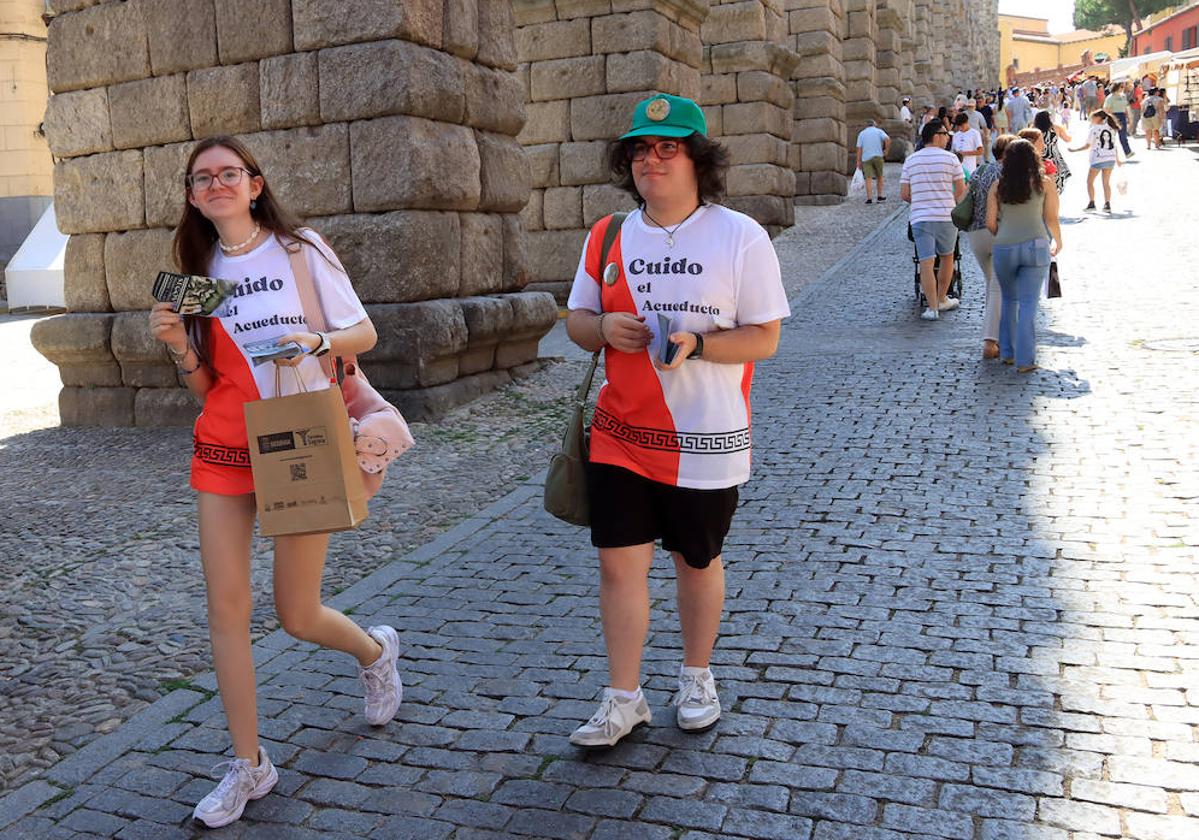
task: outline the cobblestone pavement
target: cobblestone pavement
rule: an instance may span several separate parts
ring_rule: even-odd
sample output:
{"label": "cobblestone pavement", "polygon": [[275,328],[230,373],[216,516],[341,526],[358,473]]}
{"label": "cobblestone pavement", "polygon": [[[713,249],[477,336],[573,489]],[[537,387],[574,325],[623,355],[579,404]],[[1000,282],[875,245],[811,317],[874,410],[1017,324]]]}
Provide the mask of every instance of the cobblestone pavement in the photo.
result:
{"label": "cobblestone pavement", "polygon": [[[108,732],[174,686],[210,668],[202,582],[198,574],[192,495],[183,482],[191,444],[186,430],[57,429],[57,371],[28,344],[33,316],[0,316],[0,355],[10,363],[0,371],[0,545],[0,577],[9,582],[0,601],[0,793],[30,780],[55,761]],[[413,425],[420,445],[403,459],[372,508],[372,515],[354,540],[341,540],[326,576],[326,592],[333,593],[470,516],[540,469],[560,435],[571,393],[589,356],[570,344],[560,326],[542,345],[542,355],[568,358],[432,424]],[[811,282],[888,215],[880,207],[798,207],[796,229],[788,231],[789,287],[794,292]],[[255,638],[276,628],[269,593],[269,541],[257,544]],[[828,231],[816,242],[802,236],[811,229]]]}
{"label": "cobblestone pavement", "polygon": [[[654,617],[644,671],[655,722],[607,753],[583,754],[566,741],[570,730],[590,713],[606,674],[595,600],[595,560],[583,534],[544,515],[535,479],[415,552],[377,570],[333,599],[362,622],[388,621],[400,628],[406,696],[398,721],[379,731],[362,723],[352,661],[272,633],[257,644],[264,734],[283,777],[277,790],[213,837],[582,837],[870,840],[934,837],[968,840],[1183,840],[1199,836],[1199,634],[1195,567],[1199,380],[1193,218],[1182,212],[1199,186],[1195,152],[1171,149],[1135,159],[1127,211],[1068,219],[1062,274],[1066,297],[1045,307],[1038,372],[1027,377],[978,357],[982,286],[969,255],[963,309],[932,325],[915,319],[910,254],[901,216],[797,300],[778,358],[761,366],[755,394],[756,466],[727,548],[729,606],[714,664],[726,713],[717,729],[695,736],[677,732],[667,703],[681,648],[665,562],[653,574]],[[187,818],[228,742],[212,677],[204,674],[0,800],[0,837],[186,837],[198,834]],[[124,550],[152,562],[169,544],[194,553],[182,503],[149,493],[165,509],[161,528],[125,536]],[[102,475],[83,484],[71,498],[114,506]],[[1077,177],[1064,200],[1067,214],[1085,203]],[[167,458],[168,444],[139,437],[140,446]],[[130,609],[159,595],[130,587]],[[45,554],[61,549],[62,538],[43,534]],[[340,536],[340,555],[363,536]],[[96,654],[116,654],[103,638]]]}

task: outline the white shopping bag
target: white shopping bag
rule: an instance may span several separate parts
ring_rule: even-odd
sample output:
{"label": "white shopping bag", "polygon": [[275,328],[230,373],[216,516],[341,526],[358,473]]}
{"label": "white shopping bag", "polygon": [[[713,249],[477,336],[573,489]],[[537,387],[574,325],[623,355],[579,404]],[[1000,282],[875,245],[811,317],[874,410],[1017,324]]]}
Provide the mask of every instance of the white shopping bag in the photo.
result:
{"label": "white shopping bag", "polygon": [[850,194],[857,194],[865,190],[865,180],[863,172],[859,167],[855,171],[850,184]]}
{"label": "white shopping bag", "polygon": [[1121,196],[1126,195],[1128,187],[1127,177],[1123,171],[1121,166],[1116,173],[1116,190]]}

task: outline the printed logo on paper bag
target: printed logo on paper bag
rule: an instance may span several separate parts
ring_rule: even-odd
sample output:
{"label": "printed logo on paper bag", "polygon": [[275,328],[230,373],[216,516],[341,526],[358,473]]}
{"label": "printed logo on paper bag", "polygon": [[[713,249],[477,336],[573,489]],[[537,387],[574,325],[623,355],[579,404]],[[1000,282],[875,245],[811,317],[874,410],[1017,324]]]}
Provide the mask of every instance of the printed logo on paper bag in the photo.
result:
{"label": "printed logo on paper bag", "polygon": [[259,454],[269,454],[298,449],[324,446],[328,445],[329,441],[326,427],[321,426],[298,429],[290,431],[257,436]]}

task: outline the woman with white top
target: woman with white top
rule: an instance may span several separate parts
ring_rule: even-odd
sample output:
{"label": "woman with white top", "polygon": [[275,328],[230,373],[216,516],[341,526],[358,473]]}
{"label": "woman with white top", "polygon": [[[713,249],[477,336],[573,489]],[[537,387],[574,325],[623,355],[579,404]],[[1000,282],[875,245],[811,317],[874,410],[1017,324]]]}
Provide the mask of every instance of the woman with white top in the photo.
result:
{"label": "woman with white top", "polygon": [[1097,176],[1101,174],[1105,200],[1104,211],[1111,212],[1111,176],[1113,168],[1124,165],[1118,142],[1119,125],[1113,117],[1103,110],[1095,110],[1091,116],[1091,124],[1087,143],[1070,151],[1091,150],[1087,186],[1089,202],[1084,210],[1096,210],[1094,182]]}

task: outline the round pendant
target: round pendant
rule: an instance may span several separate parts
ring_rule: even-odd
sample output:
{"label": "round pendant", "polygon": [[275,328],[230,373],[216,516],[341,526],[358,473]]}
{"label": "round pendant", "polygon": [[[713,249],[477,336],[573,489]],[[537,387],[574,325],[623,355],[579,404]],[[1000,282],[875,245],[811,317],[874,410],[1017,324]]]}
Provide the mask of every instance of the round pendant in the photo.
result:
{"label": "round pendant", "polygon": [[666,244],[668,248],[673,248],[674,242],[673,236],[668,235],[666,239]]}

